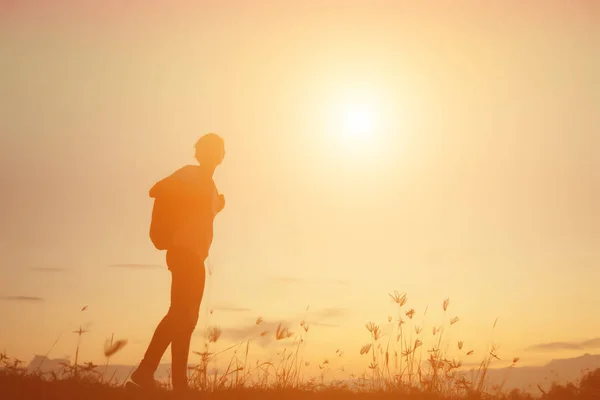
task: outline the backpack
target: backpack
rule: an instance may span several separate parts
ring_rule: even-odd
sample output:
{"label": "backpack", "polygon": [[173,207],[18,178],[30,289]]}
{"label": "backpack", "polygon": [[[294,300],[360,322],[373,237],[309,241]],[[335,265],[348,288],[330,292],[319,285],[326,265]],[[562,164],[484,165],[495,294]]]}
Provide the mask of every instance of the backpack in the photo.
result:
{"label": "backpack", "polygon": [[175,226],[175,213],[176,205],[172,196],[169,196],[164,194],[155,198],[152,211],[150,227],[150,238],[154,246],[158,250],[167,250],[170,245]]}
{"label": "backpack", "polygon": [[174,174],[183,177],[193,175],[197,167],[193,166],[186,166],[177,171],[171,176],[160,181],[154,185],[149,194],[154,201],[151,218],[149,234],[151,240],[155,248],[159,250],[167,250],[171,245],[173,235],[185,215],[190,203],[193,199],[189,184],[179,179],[173,179]]}

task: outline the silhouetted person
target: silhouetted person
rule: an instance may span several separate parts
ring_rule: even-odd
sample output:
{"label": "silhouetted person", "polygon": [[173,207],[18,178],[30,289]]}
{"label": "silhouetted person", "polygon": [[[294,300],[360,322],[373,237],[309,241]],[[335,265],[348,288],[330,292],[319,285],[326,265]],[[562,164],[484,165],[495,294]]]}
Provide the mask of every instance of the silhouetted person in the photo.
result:
{"label": "silhouetted person", "polygon": [[155,385],[154,374],[165,351],[170,343],[172,358],[172,383],[174,391],[185,391],[187,387],[187,366],[191,337],[197,323],[205,285],[205,263],[213,238],[213,219],[225,206],[224,196],[218,193],[213,177],[216,167],[221,164],[225,154],[224,141],[218,135],[211,133],[201,137],[195,145],[195,157],[200,165],[188,165],[178,170],[168,177],[156,183],[151,189],[149,194],[155,201],[150,237],[157,248],[166,250],[166,263],[172,275],[170,308],[157,327],[142,361],[131,377],[133,382],[143,387],[151,387]]}

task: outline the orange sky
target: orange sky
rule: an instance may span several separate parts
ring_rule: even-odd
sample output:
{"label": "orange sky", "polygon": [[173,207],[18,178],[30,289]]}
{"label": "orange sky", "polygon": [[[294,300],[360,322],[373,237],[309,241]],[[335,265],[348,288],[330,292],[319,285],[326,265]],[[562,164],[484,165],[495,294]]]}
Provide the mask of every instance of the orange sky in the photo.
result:
{"label": "orange sky", "polygon": [[[463,340],[481,353],[491,342],[490,331],[495,318],[500,318],[493,337],[505,359],[520,356],[525,364],[598,350],[590,348],[525,351],[528,346],[553,342],[579,342],[600,336],[600,320],[590,311],[600,300],[597,289],[600,235],[599,119],[600,89],[600,9],[593,1],[466,2],[414,6],[402,1],[305,2],[302,6],[275,1],[207,2],[172,6],[64,1],[51,8],[42,2],[0,3],[1,92],[0,103],[0,183],[2,187],[0,241],[0,348],[24,359],[46,352],[63,331],[51,357],[73,354],[76,339],[71,331],[86,323],[82,358],[102,361],[102,344],[112,334],[130,341],[114,362],[135,363],[140,359],[154,328],[168,307],[169,272],[147,236],[152,204],[146,193],[154,182],[193,159],[193,144],[200,135],[213,130],[226,138],[227,158],[215,176],[228,208],[217,218],[210,263],[212,271],[196,332],[216,323],[224,329],[221,348],[241,338],[259,315],[272,324],[283,321],[296,328],[309,304],[308,320],[314,324],[307,348],[310,357],[331,357],[337,348],[344,348],[348,367],[367,368],[357,349],[369,340],[364,325],[369,319],[384,325],[395,309],[386,293],[404,291],[426,332],[442,321],[441,301],[451,297],[450,316],[459,315],[450,340]],[[374,127],[368,139],[358,143],[345,134],[337,109],[351,99],[374,109]],[[203,339],[196,335],[192,347],[199,350]],[[40,297],[40,301],[17,299],[21,296]]]}

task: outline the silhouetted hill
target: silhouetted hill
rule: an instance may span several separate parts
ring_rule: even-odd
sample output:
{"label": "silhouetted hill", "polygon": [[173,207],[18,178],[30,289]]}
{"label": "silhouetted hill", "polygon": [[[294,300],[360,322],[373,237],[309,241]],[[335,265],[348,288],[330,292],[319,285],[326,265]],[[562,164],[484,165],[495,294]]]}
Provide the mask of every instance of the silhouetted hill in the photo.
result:
{"label": "silhouetted hill", "polygon": [[71,363],[66,359],[50,359],[44,356],[36,355],[32,361],[28,365],[27,369],[29,372],[33,372],[37,370],[45,373],[53,371],[59,371],[63,369],[63,365]]}
{"label": "silhouetted hill", "polygon": [[545,390],[550,387],[553,382],[560,384],[564,384],[568,382],[577,382],[582,378],[585,373],[592,371],[600,367],[600,355],[594,355],[586,354],[578,357],[562,359],[555,359],[543,366],[523,367],[491,369],[488,371],[490,384],[501,384],[505,379],[506,381],[504,388],[510,390],[515,388],[534,393],[539,393],[538,384]]}

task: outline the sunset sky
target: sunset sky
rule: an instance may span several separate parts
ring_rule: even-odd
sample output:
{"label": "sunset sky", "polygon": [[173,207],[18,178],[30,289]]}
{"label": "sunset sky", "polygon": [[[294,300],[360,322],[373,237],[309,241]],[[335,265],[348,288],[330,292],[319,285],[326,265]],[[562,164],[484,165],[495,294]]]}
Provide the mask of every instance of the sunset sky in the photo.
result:
{"label": "sunset sky", "polygon": [[[215,237],[208,264],[211,270],[191,350],[201,351],[207,323],[224,329],[217,349],[257,335],[256,318],[262,315],[268,330],[282,321],[296,332],[303,317],[311,324],[306,351],[316,362],[343,349],[346,369],[362,371],[369,365],[358,349],[370,340],[364,324],[372,320],[388,330],[387,317],[398,313],[388,294],[395,290],[408,293],[407,307],[416,309],[413,324],[423,327],[425,347],[430,343],[432,326],[443,323],[442,301],[451,298],[446,320],[457,315],[461,321],[451,327],[450,343],[463,340],[478,362],[493,341],[503,361],[519,355],[524,365],[543,363],[553,358],[600,352],[600,318],[595,310],[600,301],[600,7],[596,1],[463,1],[443,2],[389,1],[222,1],[168,2],[56,1],[0,1],[0,350],[28,361],[36,354],[45,354],[60,336],[49,357],[73,357],[79,325],[91,331],[82,337],[81,359],[103,362],[103,342],[112,335],[130,341],[112,362],[133,364],[139,362],[157,324],[168,308],[170,280],[163,253],[154,249],[148,235],[152,203],[147,191],[158,180],[193,160],[193,145],[200,135],[213,131],[225,138],[227,156],[214,177],[228,204],[215,221]],[[272,356],[281,345],[264,339],[253,348],[258,357]]]}

